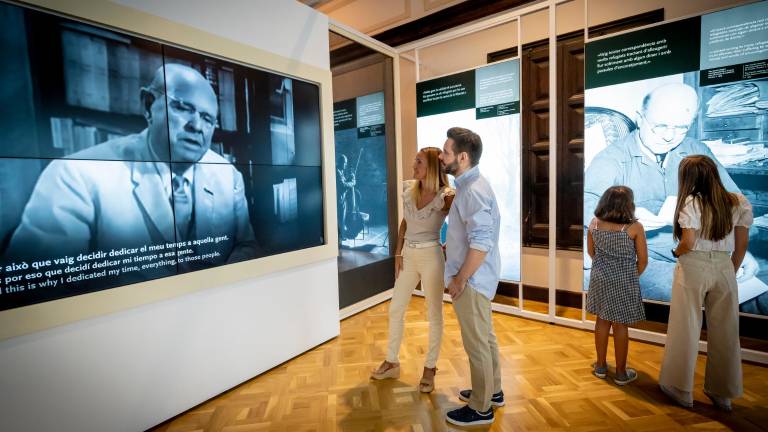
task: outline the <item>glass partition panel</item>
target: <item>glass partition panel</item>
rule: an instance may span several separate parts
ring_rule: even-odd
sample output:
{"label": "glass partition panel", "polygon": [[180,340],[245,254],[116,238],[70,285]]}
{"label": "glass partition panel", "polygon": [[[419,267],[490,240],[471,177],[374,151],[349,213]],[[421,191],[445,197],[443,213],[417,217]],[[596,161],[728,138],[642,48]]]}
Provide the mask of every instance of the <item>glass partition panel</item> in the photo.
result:
{"label": "glass partition panel", "polygon": [[339,239],[340,303],[342,308],[391,288],[395,282],[391,255],[395,245],[390,240],[396,238],[396,178],[393,58],[331,31],[330,40],[334,106],[334,127],[336,158],[337,211]]}

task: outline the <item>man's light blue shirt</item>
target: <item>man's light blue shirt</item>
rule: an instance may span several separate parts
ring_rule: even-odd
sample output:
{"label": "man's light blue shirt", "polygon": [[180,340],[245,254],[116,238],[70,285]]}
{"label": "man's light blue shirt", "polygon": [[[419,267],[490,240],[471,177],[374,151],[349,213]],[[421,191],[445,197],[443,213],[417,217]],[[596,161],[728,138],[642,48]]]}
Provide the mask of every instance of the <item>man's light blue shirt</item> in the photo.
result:
{"label": "man's light blue shirt", "polygon": [[501,265],[499,247],[500,215],[494,192],[488,182],[480,173],[479,168],[476,166],[455,178],[456,194],[448,216],[449,221],[446,239],[446,260],[444,277],[446,287],[459,271],[470,248],[488,253],[481,265],[468,281],[469,286],[491,300],[495,296],[500,276]]}

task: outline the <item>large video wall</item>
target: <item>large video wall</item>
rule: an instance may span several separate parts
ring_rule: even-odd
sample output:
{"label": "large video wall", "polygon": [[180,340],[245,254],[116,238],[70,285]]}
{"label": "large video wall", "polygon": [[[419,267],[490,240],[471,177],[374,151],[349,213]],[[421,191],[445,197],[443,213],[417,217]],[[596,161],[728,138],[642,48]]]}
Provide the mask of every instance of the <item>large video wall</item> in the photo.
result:
{"label": "large video wall", "polygon": [[456,126],[467,128],[479,134],[483,143],[483,150],[479,166],[482,174],[489,180],[497,199],[501,215],[501,226],[499,242],[502,267],[501,280],[520,281],[521,227],[521,185],[520,103],[519,95],[520,83],[519,60],[514,59],[474,69],[417,83],[417,144],[419,149],[430,146],[442,148],[449,128]]}
{"label": "large video wall", "polygon": [[[705,154],[718,161],[721,177],[727,190],[743,193],[753,205],[754,219],[747,256],[737,274],[740,310],[748,314],[768,315],[768,146],[768,2],[761,2],[669,23],[586,43],[584,224],[590,224],[599,196],[611,185],[623,184],[633,189],[639,219],[646,229],[650,264],[640,279],[643,299],[664,302],[670,301],[675,260],[670,252],[673,247],[672,226],[678,186],[677,172],[680,160],[689,154]],[[585,253],[585,290],[588,286],[590,261]]]}
{"label": "large video wall", "polygon": [[337,209],[339,233],[339,244],[343,255],[345,251],[365,252],[383,257],[389,256],[389,236],[387,202],[387,169],[385,123],[385,97],[383,92],[377,92],[352,99],[336,102],[334,106],[334,129],[336,156]]}
{"label": "large video wall", "polygon": [[0,2],[0,93],[7,105],[0,124],[0,311],[100,290],[324,244],[319,86],[123,33]]}

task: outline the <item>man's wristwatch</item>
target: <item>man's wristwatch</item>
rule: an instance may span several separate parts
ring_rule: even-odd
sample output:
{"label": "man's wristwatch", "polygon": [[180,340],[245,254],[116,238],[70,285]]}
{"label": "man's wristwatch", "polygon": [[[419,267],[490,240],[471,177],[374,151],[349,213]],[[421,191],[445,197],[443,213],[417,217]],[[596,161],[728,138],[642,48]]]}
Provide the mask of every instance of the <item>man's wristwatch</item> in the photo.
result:
{"label": "man's wristwatch", "polygon": [[672,256],[675,258],[679,258],[679,255],[676,253],[674,248],[672,248],[671,251]]}

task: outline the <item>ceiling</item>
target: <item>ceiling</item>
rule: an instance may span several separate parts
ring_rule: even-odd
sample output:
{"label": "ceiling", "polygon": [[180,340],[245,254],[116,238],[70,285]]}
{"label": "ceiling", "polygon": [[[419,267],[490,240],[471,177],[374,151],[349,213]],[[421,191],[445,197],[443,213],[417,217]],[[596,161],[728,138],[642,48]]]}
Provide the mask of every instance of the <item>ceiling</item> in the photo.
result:
{"label": "ceiling", "polygon": [[466,0],[298,0],[302,3],[313,8],[335,20],[369,35],[373,35],[432,14],[439,11],[464,2]]}

